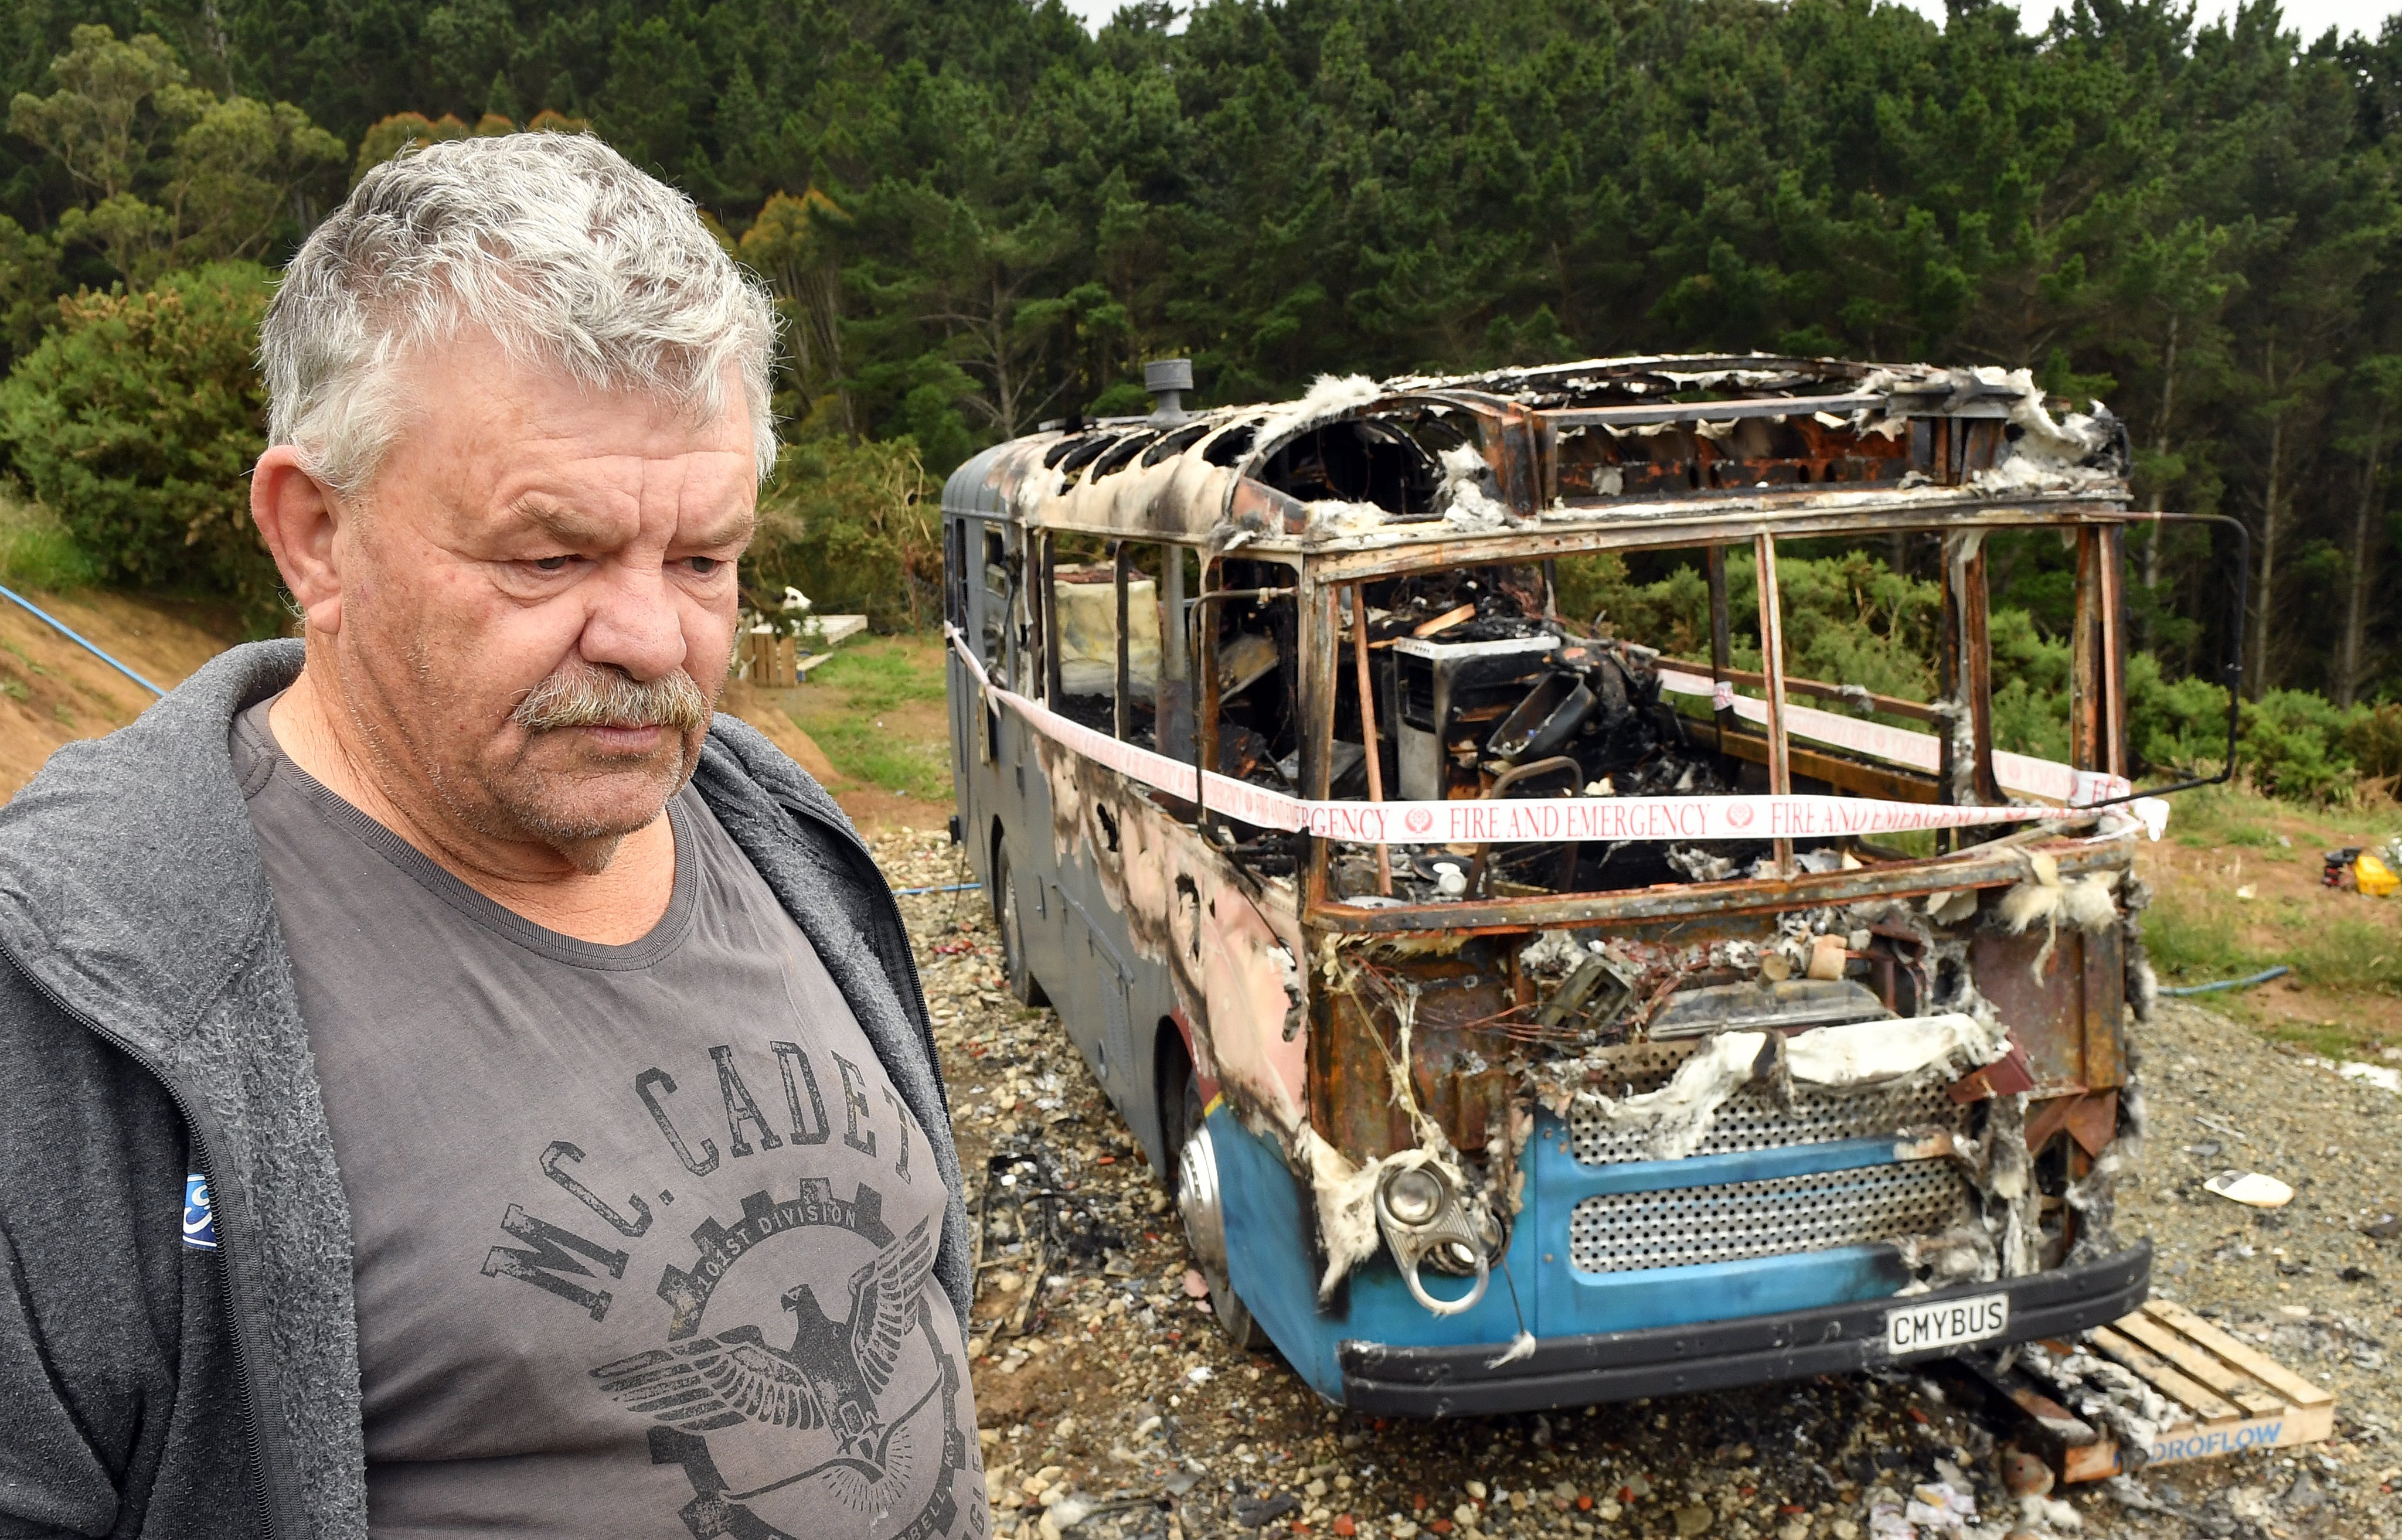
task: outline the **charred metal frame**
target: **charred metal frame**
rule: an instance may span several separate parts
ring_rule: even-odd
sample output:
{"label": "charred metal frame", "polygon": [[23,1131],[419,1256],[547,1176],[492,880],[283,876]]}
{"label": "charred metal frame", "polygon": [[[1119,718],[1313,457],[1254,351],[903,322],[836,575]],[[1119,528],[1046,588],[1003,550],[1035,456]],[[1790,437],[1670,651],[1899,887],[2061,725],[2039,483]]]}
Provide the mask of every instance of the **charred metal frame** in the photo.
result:
{"label": "charred metal frame", "polygon": [[[2229,516],[2138,511],[2128,514],[2129,519],[2158,523],[2205,523],[2225,527],[2236,537],[2236,556],[2222,681],[2228,693],[2227,749],[2219,773],[2091,803],[2096,808],[2145,797],[2156,797],[2230,781],[2236,770],[2240,745],[2243,624],[2248,603],[2249,529],[2240,520]],[[2097,670],[2106,670],[2121,716],[2110,724],[2122,762],[2125,754],[2123,709],[2125,643],[2121,626],[2114,647],[2107,640],[2095,648]],[[2119,606],[2123,606],[2124,536],[2120,530],[2114,541],[2117,550],[2096,561],[2096,570]]]}

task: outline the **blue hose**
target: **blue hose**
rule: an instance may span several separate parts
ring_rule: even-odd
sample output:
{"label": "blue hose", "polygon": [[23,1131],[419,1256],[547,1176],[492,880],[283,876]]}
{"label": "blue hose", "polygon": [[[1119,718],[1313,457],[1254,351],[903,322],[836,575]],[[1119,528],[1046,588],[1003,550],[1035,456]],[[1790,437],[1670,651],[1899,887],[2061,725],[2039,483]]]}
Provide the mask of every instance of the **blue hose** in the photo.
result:
{"label": "blue hose", "polygon": [[892,890],[896,896],[906,896],[974,890],[982,887],[982,883],[966,883],[946,886],[909,887]]}
{"label": "blue hose", "polygon": [[105,652],[12,590],[0,585],[0,596],[19,605],[155,696],[163,696],[164,691],[137,674]]}
{"label": "blue hose", "polygon": [[2158,993],[2168,996],[2185,997],[2253,986],[2291,973],[2290,967],[2280,965],[2247,977],[2181,987],[2159,989]]}

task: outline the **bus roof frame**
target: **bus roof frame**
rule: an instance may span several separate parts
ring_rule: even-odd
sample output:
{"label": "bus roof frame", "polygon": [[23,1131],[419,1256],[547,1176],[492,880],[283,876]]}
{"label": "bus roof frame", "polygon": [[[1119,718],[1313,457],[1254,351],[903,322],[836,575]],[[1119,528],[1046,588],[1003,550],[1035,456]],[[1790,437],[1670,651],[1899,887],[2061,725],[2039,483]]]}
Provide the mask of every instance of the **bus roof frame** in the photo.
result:
{"label": "bus roof frame", "polygon": [[[2125,430],[2102,407],[2058,421],[2026,372],[1744,354],[1616,359],[1455,377],[1322,378],[1299,401],[1059,424],[983,451],[952,475],[944,501],[952,511],[1108,539],[1168,543],[1311,559],[1330,580],[1446,561],[1470,542],[1480,560],[1533,559],[1581,551],[1887,530],[2124,522],[2129,513]],[[1563,496],[1556,484],[1562,445],[1583,432],[1725,436],[1735,423],[1805,419],[1829,431],[1908,439],[1913,468],[1898,480],[1696,487],[1668,492]],[[1260,475],[1278,451],[1305,434],[1338,423],[1456,415],[1477,447],[1505,517],[1486,528],[1466,528],[1439,515],[1292,496]],[[1710,392],[1741,392],[1719,399],[1668,399]]]}

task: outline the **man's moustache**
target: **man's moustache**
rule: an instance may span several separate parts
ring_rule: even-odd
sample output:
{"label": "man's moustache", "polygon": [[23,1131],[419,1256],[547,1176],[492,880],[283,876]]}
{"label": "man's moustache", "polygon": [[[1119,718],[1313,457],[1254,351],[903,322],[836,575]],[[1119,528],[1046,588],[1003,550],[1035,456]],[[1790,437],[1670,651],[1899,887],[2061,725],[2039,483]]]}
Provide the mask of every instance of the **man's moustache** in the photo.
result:
{"label": "man's moustache", "polygon": [[711,703],[689,676],[682,671],[643,682],[614,669],[574,669],[554,673],[531,690],[512,711],[511,722],[531,732],[579,727],[642,728],[661,725],[686,735],[705,728],[711,720]]}

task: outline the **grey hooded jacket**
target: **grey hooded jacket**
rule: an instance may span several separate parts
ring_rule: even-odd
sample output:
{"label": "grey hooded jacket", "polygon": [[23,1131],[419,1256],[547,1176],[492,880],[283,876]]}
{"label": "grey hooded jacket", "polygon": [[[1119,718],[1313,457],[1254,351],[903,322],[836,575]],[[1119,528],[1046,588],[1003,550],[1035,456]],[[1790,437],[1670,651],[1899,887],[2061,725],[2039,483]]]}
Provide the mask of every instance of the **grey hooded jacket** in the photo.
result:
{"label": "grey hooded jacket", "polygon": [[[360,1537],[367,1532],[349,1217],[287,958],[228,747],[233,717],[292,681],[301,644],[271,641],[231,650],[115,736],[65,747],[0,814],[0,1535]],[[965,1321],[970,1266],[960,1178],[927,1012],[898,908],[847,819],[825,791],[753,730],[720,716],[694,779],[718,818],[810,939],[928,1138],[950,1195],[936,1272]],[[182,1244],[186,1175],[209,1177],[221,1250]]]}

